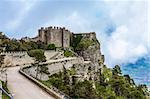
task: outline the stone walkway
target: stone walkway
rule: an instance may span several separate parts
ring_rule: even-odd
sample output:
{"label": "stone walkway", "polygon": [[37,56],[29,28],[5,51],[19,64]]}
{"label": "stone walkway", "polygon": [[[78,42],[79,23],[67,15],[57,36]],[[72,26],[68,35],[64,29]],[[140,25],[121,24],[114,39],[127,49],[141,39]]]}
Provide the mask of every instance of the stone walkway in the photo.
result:
{"label": "stone walkway", "polygon": [[13,68],[8,68],[8,87],[12,94],[13,94],[14,98],[15,99],[55,99],[52,97],[36,85],[23,76],[19,74],[18,69],[19,71],[19,67],[11,67]]}

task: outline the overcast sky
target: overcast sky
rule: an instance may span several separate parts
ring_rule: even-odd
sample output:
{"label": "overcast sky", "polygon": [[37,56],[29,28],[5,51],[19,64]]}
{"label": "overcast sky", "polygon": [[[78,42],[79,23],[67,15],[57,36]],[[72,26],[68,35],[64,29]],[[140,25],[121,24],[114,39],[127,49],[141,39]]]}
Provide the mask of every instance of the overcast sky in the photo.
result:
{"label": "overcast sky", "polygon": [[19,38],[26,36],[33,37],[37,35],[37,29],[43,26],[64,26],[71,31],[76,33],[85,32],[89,32],[93,31],[96,32],[98,38],[101,44],[101,50],[105,57],[106,63],[111,67],[117,64],[129,63],[130,62],[134,63],[136,60],[149,54],[150,43],[149,39],[150,35],[150,31],[148,31],[148,26],[149,22],[148,15],[150,16],[148,4],[150,8],[150,5],[147,0],[0,0],[0,30],[6,34],[10,37]]}

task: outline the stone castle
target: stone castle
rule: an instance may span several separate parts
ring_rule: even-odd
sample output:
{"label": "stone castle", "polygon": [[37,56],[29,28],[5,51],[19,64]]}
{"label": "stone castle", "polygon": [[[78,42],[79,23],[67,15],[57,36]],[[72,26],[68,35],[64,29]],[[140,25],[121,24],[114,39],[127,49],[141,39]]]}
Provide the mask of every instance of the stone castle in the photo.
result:
{"label": "stone castle", "polygon": [[38,31],[38,36],[37,36],[33,38],[29,38],[25,37],[27,38],[22,38],[23,40],[28,41],[36,41],[34,42],[40,41],[45,43],[46,44],[55,44],[56,47],[61,47],[65,48],[70,47],[72,39],[74,39],[72,38],[77,36],[75,35],[82,35],[83,37],[87,36],[92,38],[94,36],[95,38],[96,34],[94,32],[86,33],[74,33],[68,30],[64,27],[55,27],[49,26],[51,27],[41,27]]}

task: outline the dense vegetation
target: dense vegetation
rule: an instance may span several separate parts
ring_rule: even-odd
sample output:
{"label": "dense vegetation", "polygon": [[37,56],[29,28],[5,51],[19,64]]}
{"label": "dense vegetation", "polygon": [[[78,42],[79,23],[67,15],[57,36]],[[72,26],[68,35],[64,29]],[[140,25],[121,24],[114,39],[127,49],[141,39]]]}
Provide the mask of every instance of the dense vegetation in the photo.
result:
{"label": "dense vegetation", "polygon": [[121,71],[119,66],[118,65],[111,69],[110,69],[106,67],[105,66],[102,73],[100,69],[97,73],[98,79],[94,80],[82,80],[77,81],[76,77],[75,73],[76,75],[75,67],[74,67],[69,70],[67,70],[64,68],[63,72],[60,72],[51,76],[48,81],[42,81],[45,85],[50,86],[48,87],[54,86],[71,97],[75,99],[82,99],[80,98],[89,99],[146,99],[146,97],[145,97],[147,93],[142,89],[146,89],[146,86],[144,85],[138,85],[140,86],[135,85],[134,81],[129,77],[131,76],[127,75],[122,76]]}
{"label": "dense vegetation", "polygon": [[73,48],[75,50],[77,46],[83,37],[81,34],[79,34],[75,36],[74,35],[71,43],[71,45]]}
{"label": "dense vegetation", "polygon": [[14,39],[10,39],[1,33],[0,34],[0,46],[1,48],[5,48],[5,50],[6,52],[11,51],[27,51],[35,49],[39,49],[50,50],[55,50],[56,49],[55,44],[46,44],[40,41],[35,42],[31,41],[18,40]]}
{"label": "dense vegetation", "polygon": [[55,44],[49,44],[47,47],[48,50],[56,50]]}
{"label": "dense vegetation", "polygon": [[[61,91],[65,93],[71,97],[75,99],[126,99],[146,99],[147,91],[147,87],[144,85],[138,85],[140,86],[135,85],[134,81],[130,77],[129,75],[122,75],[121,68],[117,65],[112,69],[110,69],[105,66],[101,69],[94,73],[93,74],[97,76],[97,78],[93,80],[94,79],[85,79],[79,80],[78,77],[80,75],[76,75],[76,69],[77,68],[73,67],[69,70],[65,70],[67,69],[64,67],[62,72],[60,72],[49,77],[49,80],[41,82],[43,83],[49,87],[54,86]],[[49,44],[49,45],[42,43],[44,42],[37,41],[39,42],[35,42],[29,41],[31,42],[26,42],[22,40],[10,39],[3,35],[0,35],[0,47],[5,47],[5,51],[28,51],[28,55],[34,58],[35,60],[35,64],[33,64],[37,66],[37,71],[36,78],[38,78],[38,74],[41,73],[49,74],[48,69],[47,67],[43,65],[41,67],[40,63],[46,61],[46,57],[44,55],[44,51],[40,49],[42,49],[55,50],[56,48],[54,44]],[[82,39],[82,35],[75,35],[77,36],[73,38],[73,42],[71,44],[75,51],[78,50],[84,50],[88,48],[88,47],[97,43],[97,40],[93,39],[86,38]],[[64,50],[64,56],[69,57],[74,55],[71,51],[67,50]],[[0,57],[0,59],[2,58],[4,57]],[[4,63],[0,63],[0,65],[2,64]],[[0,61],[0,62],[4,62],[2,61]]]}
{"label": "dense vegetation", "polygon": [[90,46],[94,45],[98,43],[96,39],[83,38],[82,40],[81,38],[81,40],[77,45],[75,49],[75,51],[80,51],[83,50],[81,51],[85,50]]}

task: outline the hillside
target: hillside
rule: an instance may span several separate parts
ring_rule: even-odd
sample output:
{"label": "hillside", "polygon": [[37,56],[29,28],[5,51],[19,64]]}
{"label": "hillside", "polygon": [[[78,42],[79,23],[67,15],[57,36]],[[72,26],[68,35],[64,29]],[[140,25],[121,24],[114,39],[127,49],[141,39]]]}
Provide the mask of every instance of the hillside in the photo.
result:
{"label": "hillside", "polygon": [[[78,38],[73,38],[79,41],[74,43],[76,43],[77,44],[72,43],[74,49],[74,53],[76,53],[80,56],[76,56],[79,60],[75,62],[74,61],[70,62],[66,60],[67,61],[56,62],[45,65],[44,64],[39,68],[39,72],[40,73],[36,72],[36,67],[28,67],[23,69],[27,74],[28,72],[30,76],[31,75],[36,78],[44,84],[51,88],[54,87],[70,97],[74,99],[82,99],[80,98],[89,99],[146,99],[147,94],[148,96],[148,91],[146,85],[137,85],[135,84],[133,79],[128,75],[122,75],[122,70],[121,72],[120,66],[117,65],[113,68],[107,68],[107,67],[104,62],[105,61],[104,57],[105,56],[101,54],[100,49],[100,44],[97,39],[96,37],[96,33],[91,36],[85,36],[79,35],[81,36],[75,36]],[[56,66],[58,67],[53,70],[54,73],[52,73],[52,67],[54,67]],[[80,58],[82,58],[85,60],[80,60]],[[73,50],[70,49],[71,53]],[[60,68],[59,71],[57,68]],[[72,53],[71,56],[69,57],[72,57]]]}

